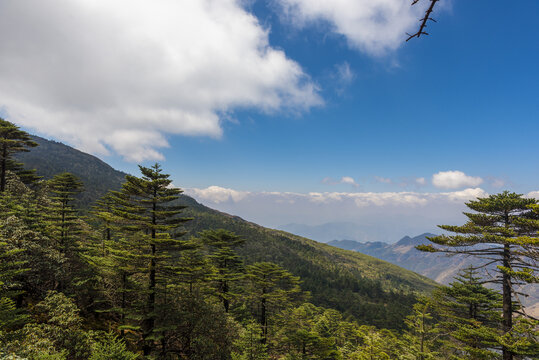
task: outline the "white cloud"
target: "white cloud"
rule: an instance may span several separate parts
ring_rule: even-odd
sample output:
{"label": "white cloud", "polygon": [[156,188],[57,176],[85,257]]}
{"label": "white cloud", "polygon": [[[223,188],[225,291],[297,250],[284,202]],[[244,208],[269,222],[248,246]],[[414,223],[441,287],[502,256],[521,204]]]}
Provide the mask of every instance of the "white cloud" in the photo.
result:
{"label": "white cloud", "polygon": [[396,207],[403,206],[420,206],[439,201],[446,202],[463,202],[480,197],[489,196],[486,192],[480,188],[470,188],[459,191],[440,193],[398,192],[318,192],[303,193],[283,192],[252,192],[235,190],[218,186],[211,186],[204,189],[193,188],[186,189],[186,193],[203,200],[206,200],[212,203],[220,203],[228,201],[236,202],[249,201],[259,198],[278,200],[282,202],[295,202],[300,200],[317,203],[334,203],[350,201],[359,207],[372,206],[376,207],[385,206],[392,206]]}
{"label": "white cloud", "polygon": [[452,192],[444,193],[440,195],[445,196],[450,200],[456,202],[463,202],[481,197],[487,197],[489,194],[480,188],[469,188],[464,190]]}
{"label": "white cloud", "polygon": [[205,189],[199,189],[195,188],[186,190],[187,193],[195,197],[195,198],[211,202],[217,204],[230,201],[234,202],[238,202],[246,198],[250,193],[245,191],[239,191],[227,188],[216,186],[210,186]]}
{"label": "white cloud", "polygon": [[395,240],[407,234],[418,234],[428,231],[436,231],[437,224],[460,224],[467,220],[461,213],[466,210],[465,202],[480,197],[489,196],[483,189],[475,188],[440,193],[403,191],[399,192],[320,192],[302,193],[284,192],[260,192],[233,190],[217,186],[211,186],[205,189],[186,189],[185,192],[212,208],[242,217],[248,220],[265,226],[274,227],[290,223],[307,224],[321,224],[329,222],[353,222],[360,225],[376,240]]}
{"label": "white cloud", "polygon": [[336,69],[337,77],[341,83],[346,84],[348,84],[354,80],[355,76],[356,76],[354,72],[351,68],[348,62],[344,62],[336,65]]}
{"label": "white cloud", "polygon": [[447,189],[453,189],[467,187],[474,187],[480,185],[483,181],[482,177],[477,177],[469,176],[464,173],[460,171],[443,171],[437,173],[433,175],[432,180],[433,185],[438,188]]}
{"label": "white cloud", "polygon": [[345,176],[341,178],[340,183],[347,184],[357,187],[359,186],[353,178],[349,176]]}
{"label": "white cloud", "polygon": [[422,186],[426,185],[426,179],[423,177],[418,177],[420,178],[416,178],[415,181],[416,184]]}
{"label": "white cloud", "polygon": [[70,143],[91,153],[106,154],[112,150],[133,161],[163,158],[158,149],[168,146],[166,134],[176,134],[218,137],[222,134],[221,122],[234,108],[249,107],[268,112],[285,109],[304,110],[321,103],[316,87],[297,63],[287,58],[284,51],[270,47],[267,29],[263,28],[256,18],[242,7],[242,0],[203,0],[193,1],[159,0],[152,1],[140,0],[5,0],[0,2],[0,107],[5,107],[9,120],[38,132]]}
{"label": "white cloud", "polygon": [[329,24],[333,32],[345,36],[351,46],[371,54],[380,55],[401,46],[406,38],[406,32],[414,32],[418,25],[418,21],[423,15],[428,2],[423,1],[412,7],[410,1],[400,0],[335,0],[331,1],[323,0],[273,0],[281,5],[287,18],[295,25],[301,27],[311,23],[322,21]]}
{"label": "white cloud", "polygon": [[359,187],[359,185],[355,180],[353,177],[348,176],[344,176],[339,180],[337,181],[330,177],[325,177],[322,181],[323,184],[332,185],[342,184],[346,184],[351,185],[355,187]]}
{"label": "white cloud", "polygon": [[532,198],[539,199],[539,191],[532,191],[527,194],[526,195],[527,198]]}

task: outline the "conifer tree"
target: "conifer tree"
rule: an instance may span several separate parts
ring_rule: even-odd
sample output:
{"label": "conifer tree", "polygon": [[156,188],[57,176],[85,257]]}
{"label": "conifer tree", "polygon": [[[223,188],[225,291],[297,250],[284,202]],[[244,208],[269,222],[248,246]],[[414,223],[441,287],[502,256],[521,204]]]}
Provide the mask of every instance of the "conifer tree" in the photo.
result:
{"label": "conifer tree", "polygon": [[78,227],[76,212],[72,204],[75,199],[74,196],[83,190],[83,183],[74,175],[70,173],[63,173],[54,176],[48,183],[49,190],[52,195],[51,199],[53,202],[47,210],[48,214],[47,218],[49,226],[49,231],[53,238],[57,239],[60,251],[65,254],[69,252],[75,240],[75,236],[81,231]]}
{"label": "conifer tree", "polygon": [[449,338],[445,345],[456,358],[463,359],[492,359],[499,358],[498,351],[502,348],[497,340],[501,332],[501,319],[500,315],[501,297],[499,293],[491,289],[486,288],[481,284],[481,280],[473,268],[467,268],[461,272],[451,285],[438,288],[433,294],[432,305],[440,318],[439,325],[442,333],[446,334]]}
{"label": "conifer tree", "polygon": [[[487,281],[501,285],[502,290],[503,314],[503,333],[511,332],[513,325],[513,317],[518,314],[523,314],[515,304],[516,286],[535,281],[534,271],[539,270],[536,257],[539,240],[536,227],[530,221],[537,217],[529,207],[537,203],[537,200],[524,198],[521,194],[506,192],[470,201],[465,205],[475,213],[464,213],[468,218],[468,222],[461,226],[440,225],[443,230],[455,233],[455,235],[441,235],[428,239],[440,246],[428,245],[419,246],[418,249],[424,251],[472,255],[484,261],[473,269],[493,268],[497,275]],[[513,354],[509,348],[503,346],[503,360],[513,360]]]}
{"label": "conifer tree", "polygon": [[[117,197],[119,205],[114,211],[117,216],[125,220],[124,230],[130,230],[133,234],[129,236],[138,238],[137,243],[145,243],[144,253],[147,259],[147,267],[145,273],[147,280],[144,292],[147,296],[143,310],[141,323],[143,350],[145,357],[153,352],[155,340],[161,340],[163,328],[163,324],[156,325],[156,306],[159,301],[166,302],[165,291],[177,273],[177,259],[185,241],[177,239],[185,233],[179,229],[189,219],[178,216],[186,206],[170,204],[178,199],[182,190],[170,186],[172,182],[167,174],[163,174],[159,164],[149,167],[138,166],[143,176],[139,178],[128,174],[121,190],[121,196]],[[159,305],[164,307],[167,303]],[[157,294],[162,297],[157,299]]]}
{"label": "conifer tree", "polygon": [[[30,135],[24,131],[20,130],[18,126],[10,122],[0,118],[0,193],[5,192],[6,180],[6,175],[10,165],[13,166],[18,164],[12,161],[12,157],[14,153],[28,151],[28,147],[34,147],[38,145],[36,142],[32,141]],[[14,170],[17,170],[16,165]]]}
{"label": "conifer tree", "polygon": [[61,273],[57,281],[55,290],[63,291],[67,285],[67,278],[73,274],[74,265],[79,254],[78,241],[82,230],[78,216],[76,214],[77,210],[73,207],[74,195],[82,191],[83,185],[81,181],[74,175],[68,172],[56,175],[52,179],[48,181],[48,189],[51,194],[51,202],[45,209],[45,213],[44,217],[46,225],[46,231],[50,238],[54,239],[56,247],[62,256],[67,260],[63,263]]}
{"label": "conifer tree", "polygon": [[15,278],[27,270],[23,267],[26,263],[17,258],[17,255],[24,250],[16,247],[9,246],[8,242],[0,237],[0,347],[2,344],[3,332],[15,326],[19,325],[24,321],[25,317],[16,307],[12,298],[20,293],[13,288],[17,287],[15,283]]}
{"label": "conifer tree", "polygon": [[263,342],[267,342],[268,333],[269,319],[280,311],[297,303],[303,299],[305,295],[301,290],[299,277],[294,276],[288,271],[273,263],[267,262],[259,262],[246,267],[247,291],[251,305],[262,329]]}
{"label": "conifer tree", "polygon": [[200,233],[199,235],[203,243],[210,247],[211,251],[209,258],[215,266],[216,272],[214,276],[214,280],[217,284],[216,288],[218,295],[224,306],[225,312],[229,313],[230,301],[235,295],[231,290],[231,285],[241,279],[244,271],[243,266],[243,262],[239,256],[235,253],[234,248],[242,245],[246,240],[237,235],[224,229],[206,230]]}
{"label": "conifer tree", "polygon": [[439,333],[439,329],[437,326],[432,314],[431,300],[421,296],[418,303],[414,304],[413,313],[407,317],[405,321],[408,330],[403,335],[406,350],[403,355],[403,359],[418,360],[427,360],[436,359],[437,355],[435,341]]}

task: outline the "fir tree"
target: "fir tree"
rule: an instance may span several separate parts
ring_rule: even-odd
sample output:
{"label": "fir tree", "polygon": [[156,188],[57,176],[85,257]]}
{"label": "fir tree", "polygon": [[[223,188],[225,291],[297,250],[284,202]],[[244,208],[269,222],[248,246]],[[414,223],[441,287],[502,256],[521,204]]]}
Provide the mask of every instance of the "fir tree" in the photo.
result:
{"label": "fir tree", "polygon": [[259,323],[262,329],[263,341],[265,344],[268,335],[269,319],[280,311],[297,303],[306,295],[301,290],[299,277],[294,276],[288,271],[273,263],[267,262],[261,262],[247,266],[247,290],[253,311],[258,318]]}
{"label": "fir tree", "polygon": [[419,302],[414,305],[412,314],[407,317],[405,321],[408,330],[403,335],[406,350],[403,355],[403,359],[426,360],[436,359],[437,355],[435,351],[436,346],[435,341],[440,333],[432,314],[431,300],[424,297],[420,297]]}
{"label": "fir tree", "polygon": [[[147,282],[145,289],[146,299],[143,311],[141,324],[143,347],[143,352],[146,357],[153,352],[155,340],[162,340],[162,334],[164,330],[164,324],[156,325],[156,305],[160,302],[164,302],[159,306],[166,307],[166,288],[176,276],[179,252],[183,249],[185,241],[177,239],[185,233],[179,229],[188,219],[179,216],[185,206],[170,204],[178,199],[182,190],[170,186],[172,182],[167,174],[163,174],[160,165],[156,164],[150,168],[138,166],[143,176],[139,178],[131,175],[126,175],[126,182],[122,185],[121,196],[117,197],[120,206],[116,207],[114,211],[117,216],[125,220],[124,230],[128,230],[133,233],[132,237],[138,237],[137,243],[145,243],[144,253],[148,262],[146,270]],[[161,299],[156,299],[159,294]],[[161,352],[167,352],[163,348]]]}
{"label": "fir tree", "polygon": [[458,277],[448,286],[444,286],[434,291],[432,304],[440,318],[439,325],[441,332],[445,333],[450,339],[445,344],[456,359],[494,359],[499,358],[498,351],[502,348],[497,340],[501,332],[501,319],[500,315],[501,297],[499,293],[491,289],[486,288],[481,284],[481,280],[473,268],[469,268],[462,271]]}
{"label": "fir tree", "polygon": [[38,145],[36,142],[32,141],[30,135],[24,131],[20,130],[18,126],[10,122],[0,118],[0,193],[5,192],[6,182],[6,175],[10,165],[15,170],[17,170],[17,163],[13,162],[12,157],[14,153],[28,151],[27,147],[34,147]]}
{"label": "fir tree", "polygon": [[[478,269],[495,266],[496,277],[487,281],[501,285],[503,306],[503,333],[511,332],[513,325],[513,317],[518,314],[524,314],[515,305],[516,285],[522,285],[529,282],[534,282],[535,277],[533,273],[539,269],[537,265],[537,248],[539,241],[534,223],[529,222],[536,217],[529,207],[537,203],[536,199],[527,199],[518,194],[506,192],[471,201],[465,204],[475,213],[463,213],[468,217],[468,221],[465,225],[459,226],[440,225],[443,230],[455,233],[455,235],[442,235],[430,238],[431,241],[440,246],[426,245],[417,247],[420,251],[443,252],[451,254],[465,254],[475,256],[485,261],[473,268]],[[503,346],[503,360],[513,360],[513,354],[508,348]]]}
{"label": "fir tree", "polygon": [[80,249],[78,248],[79,236],[82,231],[81,224],[79,218],[76,214],[77,210],[73,207],[74,195],[82,191],[83,185],[81,181],[74,175],[70,173],[63,173],[54,176],[48,183],[48,189],[51,194],[51,202],[45,209],[46,212],[44,216],[46,224],[46,231],[50,238],[56,240],[56,247],[62,256],[66,258],[63,264],[60,276],[57,281],[55,290],[64,291],[68,283],[68,278],[74,274],[74,269]]}
{"label": "fir tree", "polygon": [[209,258],[214,265],[216,270],[214,280],[217,284],[216,288],[218,295],[224,306],[225,312],[229,313],[230,301],[235,295],[231,290],[231,285],[241,279],[244,273],[243,262],[239,256],[235,253],[234,248],[242,245],[246,240],[231,232],[224,229],[207,230],[200,233],[199,235],[203,243],[210,247],[211,251]]}

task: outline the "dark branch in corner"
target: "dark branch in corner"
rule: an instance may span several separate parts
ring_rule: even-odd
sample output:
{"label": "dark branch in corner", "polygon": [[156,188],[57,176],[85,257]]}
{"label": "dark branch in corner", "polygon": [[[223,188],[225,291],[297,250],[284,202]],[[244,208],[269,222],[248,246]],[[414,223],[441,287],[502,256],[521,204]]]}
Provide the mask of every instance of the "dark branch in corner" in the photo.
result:
{"label": "dark branch in corner", "polygon": [[[434,9],[435,5],[439,0],[431,0],[431,3],[425,14],[425,17],[420,20],[421,23],[418,32],[417,32],[413,34],[406,34],[409,36],[406,41],[408,41],[414,37],[418,37],[418,38],[422,35],[429,35],[428,33],[424,31],[427,26],[428,19],[434,22],[436,22],[437,21],[430,17]],[[419,0],[413,0],[412,5],[411,3],[412,6],[419,2]]]}

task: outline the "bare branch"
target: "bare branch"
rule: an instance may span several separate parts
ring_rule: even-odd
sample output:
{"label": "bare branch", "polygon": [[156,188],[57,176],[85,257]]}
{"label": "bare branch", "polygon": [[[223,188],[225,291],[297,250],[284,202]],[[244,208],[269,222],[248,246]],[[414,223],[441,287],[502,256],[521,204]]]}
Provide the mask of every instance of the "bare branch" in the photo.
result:
{"label": "bare branch", "polygon": [[[425,14],[424,18],[420,19],[421,23],[418,31],[414,34],[406,34],[410,36],[405,40],[408,41],[414,37],[418,37],[418,38],[422,35],[430,35],[424,30],[427,26],[427,21],[430,20],[435,22],[437,21],[430,17],[434,9],[435,5],[439,0],[431,0],[431,3]],[[412,6],[419,2],[419,0],[413,0],[412,5],[411,3]]]}

